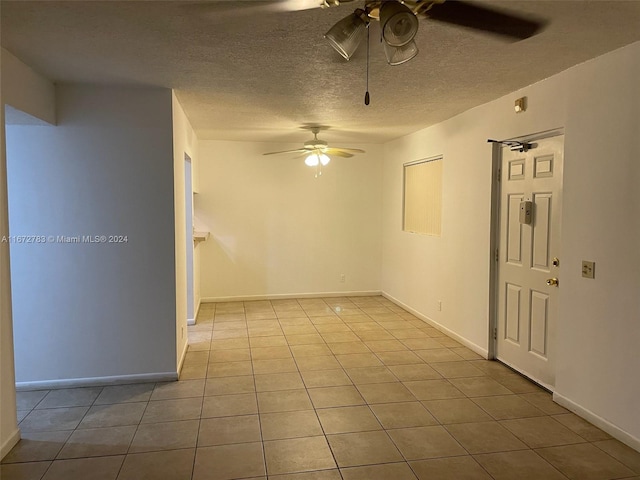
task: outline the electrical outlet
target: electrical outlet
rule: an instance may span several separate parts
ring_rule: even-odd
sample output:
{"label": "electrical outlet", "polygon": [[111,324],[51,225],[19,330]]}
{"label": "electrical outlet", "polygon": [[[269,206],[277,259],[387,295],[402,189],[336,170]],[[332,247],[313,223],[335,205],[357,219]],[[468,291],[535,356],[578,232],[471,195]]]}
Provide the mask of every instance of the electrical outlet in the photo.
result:
{"label": "electrical outlet", "polygon": [[340,277],[340,281],[341,283],[345,283],[346,278],[345,274],[341,274]]}
{"label": "electrical outlet", "polygon": [[437,303],[437,307],[438,311],[442,311],[442,301],[439,300]]}
{"label": "electrical outlet", "polygon": [[589,261],[582,261],[582,277],[587,278],[594,279],[595,277],[595,262]]}

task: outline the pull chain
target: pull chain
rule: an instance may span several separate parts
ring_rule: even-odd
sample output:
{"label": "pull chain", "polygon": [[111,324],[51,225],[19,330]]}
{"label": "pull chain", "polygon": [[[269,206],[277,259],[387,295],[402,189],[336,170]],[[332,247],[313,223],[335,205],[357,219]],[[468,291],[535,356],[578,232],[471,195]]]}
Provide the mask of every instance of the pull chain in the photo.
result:
{"label": "pull chain", "polygon": [[367,47],[366,70],[366,90],[364,100],[365,105],[369,106],[370,102],[370,96],[368,87],[369,85],[369,60],[370,56],[369,53],[370,49],[369,32],[369,24],[370,26],[369,22],[366,27],[367,29]]}

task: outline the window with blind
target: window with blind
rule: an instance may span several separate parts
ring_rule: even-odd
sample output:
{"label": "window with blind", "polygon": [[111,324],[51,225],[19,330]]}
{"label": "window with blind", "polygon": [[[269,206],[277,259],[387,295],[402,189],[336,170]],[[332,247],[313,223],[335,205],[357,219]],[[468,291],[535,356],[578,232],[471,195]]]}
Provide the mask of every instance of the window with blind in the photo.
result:
{"label": "window with blind", "polygon": [[404,165],[404,175],[403,230],[409,232],[437,236],[441,236],[442,196],[442,156],[410,162]]}

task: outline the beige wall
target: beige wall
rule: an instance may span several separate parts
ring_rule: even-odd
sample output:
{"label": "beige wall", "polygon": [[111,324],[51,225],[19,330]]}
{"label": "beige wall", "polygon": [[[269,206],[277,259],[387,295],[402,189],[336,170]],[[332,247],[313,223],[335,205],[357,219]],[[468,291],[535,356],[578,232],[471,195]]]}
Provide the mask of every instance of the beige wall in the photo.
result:
{"label": "beige wall", "polygon": [[[380,215],[381,149],[379,145],[354,145],[365,149],[367,153],[346,159],[335,157],[319,178],[314,178],[314,169],[305,165],[302,159],[287,155],[262,156],[264,152],[297,148],[298,144],[283,144],[200,141],[199,192],[195,199],[197,220],[211,232],[211,238],[200,245],[201,289],[203,299],[210,299],[283,295],[328,294],[380,291]],[[344,283],[339,281],[342,274],[346,276]]]}
{"label": "beige wall", "polygon": [[[561,127],[566,130],[562,237],[560,310],[557,344],[558,358],[556,398],[633,446],[640,449],[640,383],[637,347],[640,343],[640,252],[640,171],[638,134],[640,127],[640,42],[577,66],[536,84],[386,145],[383,175],[383,239],[382,288],[385,293],[447,329],[480,352],[488,351],[490,270],[492,151],[487,138],[509,138]],[[443,154],[443,213],[442,238],[413,235],[401,231],[402,163],[439,154]],[[596,280],[581,279],[581,259],[597,262]],[[513,108],[514,99],[527,95],[529,107],[525,113],[516,115]],[[442,311],[437,310],[437,301],[442,300]]]}

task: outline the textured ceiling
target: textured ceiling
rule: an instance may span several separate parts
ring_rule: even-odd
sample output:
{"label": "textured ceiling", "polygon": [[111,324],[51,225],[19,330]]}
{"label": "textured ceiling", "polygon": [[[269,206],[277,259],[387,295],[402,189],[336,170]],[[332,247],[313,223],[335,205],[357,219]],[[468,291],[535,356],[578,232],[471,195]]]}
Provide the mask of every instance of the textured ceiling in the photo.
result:
{"label": "textured ceiling", "polygon": [[379,143],[402,136],[550,76],[569,67],[640,39],[640,1],[496,1],[482,3],[548,20],[550,25],[540,34],[525,41],[510,43],[482,33],[422,20],[416,40],[421,53],[406,65],[388,67],[379,40],[379,25],[371,28],[370,106],[364,106],[366,49],[363,45],[351,61],[345,61],[323,40],[323,33],[362,2],[358,1],[335,8],[286,12],[270,11],[268,3],[252,1],[191,2],[187,1],[2,1],[0,9],[2,46],[54,81],[169,87],[175,90],[199,138],[289,142],[305,141],[310,135],[299,130],[302,125],[318,124],[332,127],[321,136],[333,142]]}

